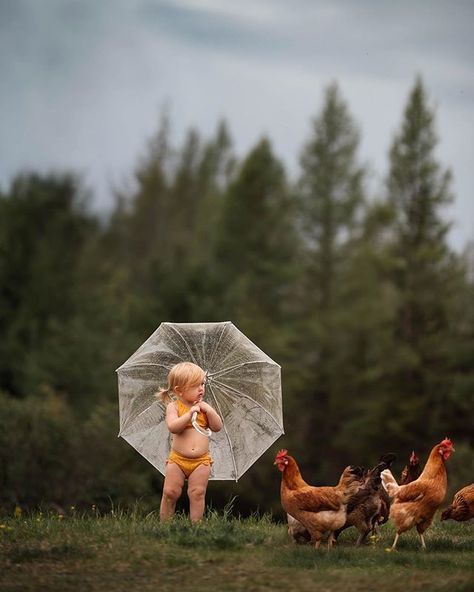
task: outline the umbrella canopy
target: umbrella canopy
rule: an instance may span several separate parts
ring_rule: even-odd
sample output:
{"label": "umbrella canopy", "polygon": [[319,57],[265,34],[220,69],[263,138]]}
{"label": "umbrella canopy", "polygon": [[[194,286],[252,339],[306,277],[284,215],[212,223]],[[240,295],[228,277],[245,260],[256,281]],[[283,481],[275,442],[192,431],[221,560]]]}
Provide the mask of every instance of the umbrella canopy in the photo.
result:
{"label": "umbrella canopy", "polygon": [[163,323],[122,366],[117,369],[119,387],[120,435],[164,475],[171,439],[165,421],[165,406],[153,396],[160,387],[166,386],[168,373],[175,364],[185,361],[195,362],[207,373],[205,400],[219,413],[223,421],[223,429],[210,437],[210,453],[214,461],[209,479],[237,480],[267,449],[283,432],[281,385],[281,368],[230,322],[214,323]]}

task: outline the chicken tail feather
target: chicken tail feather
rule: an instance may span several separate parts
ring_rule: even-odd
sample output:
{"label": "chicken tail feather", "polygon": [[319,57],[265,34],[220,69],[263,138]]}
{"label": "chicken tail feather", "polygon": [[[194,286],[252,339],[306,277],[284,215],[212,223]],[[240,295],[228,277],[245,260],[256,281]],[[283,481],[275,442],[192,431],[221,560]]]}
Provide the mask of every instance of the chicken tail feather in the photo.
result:
{"label": "chicken tail feather", "polygon": [[387,492],[391,499],[396,495],[399,489],[399,485],[393,475],[389,469],[386,469],[381,472],[381,478],[383,487]]}

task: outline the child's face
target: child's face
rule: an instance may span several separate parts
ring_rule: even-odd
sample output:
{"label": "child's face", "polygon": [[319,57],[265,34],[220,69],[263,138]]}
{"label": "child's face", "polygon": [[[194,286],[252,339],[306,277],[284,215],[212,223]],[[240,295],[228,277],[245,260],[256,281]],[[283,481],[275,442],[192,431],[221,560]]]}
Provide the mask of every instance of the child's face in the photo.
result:
{"label": "child's face", "polygon": [[196,384],[185,387],[181,392],[181,397],[185,403],[193,404],[201,401],[204,395],[205,389],[205,381],[204,376],[201,382]]}

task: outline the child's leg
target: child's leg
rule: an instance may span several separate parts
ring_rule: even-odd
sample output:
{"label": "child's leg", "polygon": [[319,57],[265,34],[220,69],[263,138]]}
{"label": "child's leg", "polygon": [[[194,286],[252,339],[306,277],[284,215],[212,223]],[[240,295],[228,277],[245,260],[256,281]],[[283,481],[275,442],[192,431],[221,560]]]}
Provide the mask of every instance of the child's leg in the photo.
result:
{"label": "child's leg", "polygon": [[169,518],[174,514],[177,500],[178,500],[181,494],[185,479],[185,476],[181,469],[174,463],[168,463],[166,467],[166,472],[160,508],[160,520],[164,521]]}
{"label": "child's leg", "polygon": [[188,491],[187,489],[190,505],[190,518],[192,522],[196,522],[200,520],[204,514],[205,504],[205,498],[211,467],[212,466],[201,464],[188,476]]}

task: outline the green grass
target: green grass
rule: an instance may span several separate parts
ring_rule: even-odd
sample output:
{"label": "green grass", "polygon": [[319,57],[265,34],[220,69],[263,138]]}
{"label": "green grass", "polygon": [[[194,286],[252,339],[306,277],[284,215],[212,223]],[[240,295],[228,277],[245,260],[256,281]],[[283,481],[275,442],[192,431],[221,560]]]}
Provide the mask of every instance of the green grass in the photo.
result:
{"label": "green grass", "polygon": [[102,516],[95,511],[80,515],[72,511],[70,516],[36,514],[0,518],[0,591],[125,592],[210,590],[214,592],[243,590],[332,591],[338,590],[408,592],[421,590],[453,592],[474,590],[474,525],[436,522],[426,535],[427,552],[420,552],[418,538],[415,533],[407,533],[400,538],[398,552],[388,552],[394,533],[390,525],[384,525],[377,538],[364,547],[355,548],[356,532],[351,529],[341,535],[339,545],[330,551],[322,548],[318,551],[307,545],[294,545],[289,539],[284,525],[274,523],[269,516],[241,519],[233,517],[229,513],[208,512],[205,521],[192,526],[184,515],[162,525],[155,513],[145,515],[137,510],[127,512],[115,510]]}

